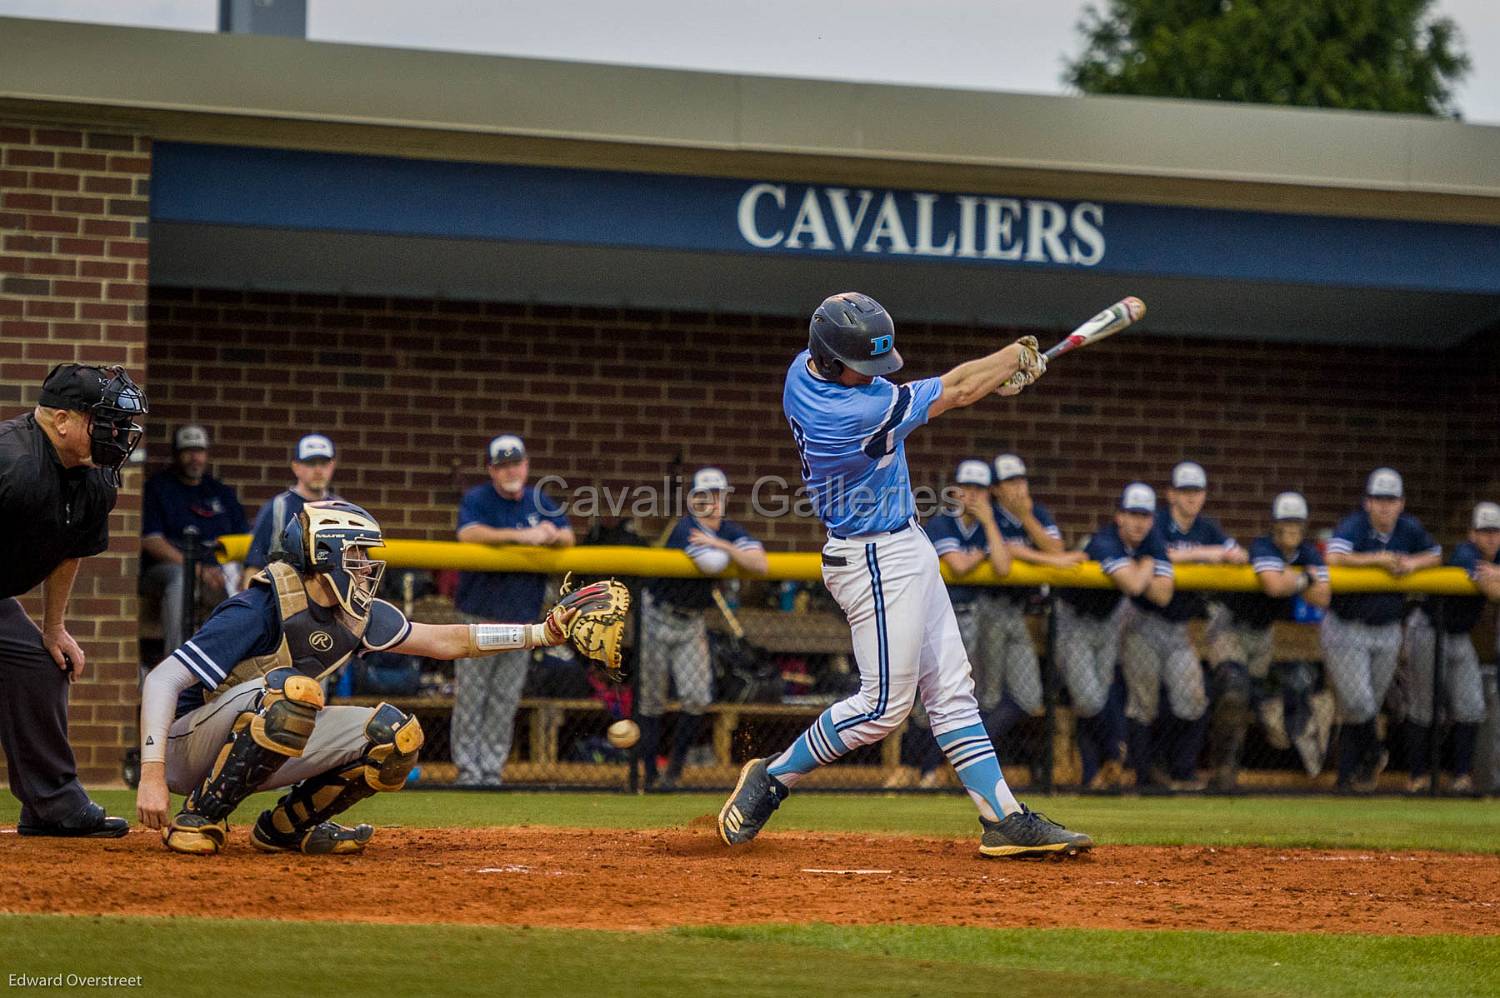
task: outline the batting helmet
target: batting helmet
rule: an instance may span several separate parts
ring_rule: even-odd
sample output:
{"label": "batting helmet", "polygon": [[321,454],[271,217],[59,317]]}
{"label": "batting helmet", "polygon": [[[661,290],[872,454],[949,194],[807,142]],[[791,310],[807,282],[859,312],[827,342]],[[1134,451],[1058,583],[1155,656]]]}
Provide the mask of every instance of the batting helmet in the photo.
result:
{"label": "batting helmet", "polygon": [[818,372],[828,378],[837,378],[845,368],[870,377],[893,373],[902,367],[903,361],[894,344],[894,326],[889,313],[874,299],[858,292],[844,292],[829,297],[814,311],[810,324],[809,350]]}
{"label": "batting helmet", "polygon": [[357,619],[364,619],[368,614],[385,569],[385,562],[368,558],[368,549],[383,545],[383,535],[378,522],[361,506],[342,500],[325,500],[307,503],[297,517],[288,522],[283,533],[284,559],[302,574],[322,574],[328,578],[342,607]]}

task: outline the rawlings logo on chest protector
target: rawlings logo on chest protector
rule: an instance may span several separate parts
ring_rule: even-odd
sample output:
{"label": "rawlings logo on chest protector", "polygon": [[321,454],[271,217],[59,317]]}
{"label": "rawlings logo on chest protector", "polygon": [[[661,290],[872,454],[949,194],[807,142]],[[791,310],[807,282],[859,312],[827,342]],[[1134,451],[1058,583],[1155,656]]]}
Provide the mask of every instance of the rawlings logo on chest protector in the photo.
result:
{"label": "rawlings logo on chest protector", "polygon": [[362,620],[352,627],[337,609],[319,606],[310,599],[300,574],[285,562],[274,562],[252,580],[252,584],[270,586],[275,594],[279,621],[282,634],[280,644],[273,653],[246,659],[237,664],[226,681],[215,692],[215,696],[234,685],[262,676],[277,668],[292,668],[309,677],[320,680],[344,664],[360,646],[368,621]]}

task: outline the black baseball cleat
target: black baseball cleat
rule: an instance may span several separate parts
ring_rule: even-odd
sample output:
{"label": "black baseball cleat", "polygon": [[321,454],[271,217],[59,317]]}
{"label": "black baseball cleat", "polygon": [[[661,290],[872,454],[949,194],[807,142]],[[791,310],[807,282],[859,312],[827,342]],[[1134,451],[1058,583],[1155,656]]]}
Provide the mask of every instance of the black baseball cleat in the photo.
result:
{"label": "black baseball cleat", "polygon": [[60,823],[23,822],[16,827],[18,834],[26,836],[117,838],[126,835],[129,829],[128,821],[123,818],[109,816],[101,805],[90,801],[81,812]]}
{"label": "black baseball cleat", "polygon": [[719,835],[726,845],[732,846],[749,842],[756,836],[789,793],[789,789],[767,771],[767,758],[750,760],[742,769],[737,785],[719,814],[717,824]]}
{"label": "black baseball cleat", "polygon": [[1094,844],[1090,836],[1083,833],[1070,831],[1023,805],[1022,810],[997,821],[980,818],[983,831],[979,852],[986,857],[1074,856],[1092,849]]}
{"label": "black baseball cleat", "polygon": [[373,826],[363,823],[350,827],[331,821],[324,821],[309,828],[298,829],[290,833],[282,833],[275,828],[271,811],[263,811],[250,832],[251,845],[259,851],[268,853],[285,852],[299,852],[310,855],[344,855],[361,853],[376,831]]}

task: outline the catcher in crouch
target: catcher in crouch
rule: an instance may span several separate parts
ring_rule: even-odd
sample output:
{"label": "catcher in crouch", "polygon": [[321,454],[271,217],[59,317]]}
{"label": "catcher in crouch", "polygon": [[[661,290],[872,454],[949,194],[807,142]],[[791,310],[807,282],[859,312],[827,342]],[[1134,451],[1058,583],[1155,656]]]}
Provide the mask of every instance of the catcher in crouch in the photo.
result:
{"label": "catcher in crouch", "polygon": [[[369,557],[369,549],[383,544],[380,525],[355,503],[331,500],[308,503],[283,531],[284,556],[253,576],[247,589],[219,606],[201,628],[150,673],[142,690],[142,765],[137,814],[146,827],[161,829],[168,849],[189,854],[216,854],[226,845],[229,814],[254,791],[289,788],[273,809],[261,812],[250,833],[251,845],[265,852],[352,853],[361,851],[375,831],[368,823],[347,827],[328,820],[377,791],[400,791],[417,759],[424,737],[416,718],[387,703],[375,707],[325,706],[320,680],[361,650],[396,651],[439,659],[475,657],[499,650],[557,645],[567,640],[580,613],[624,619],[618,603],[629,595],[619,583],[602,582],[571,591],[565,582],[562,598],[541,623],[430,625],[408,621],[396,607],[375,597],[385,564]],[[169,790],[188,795],[182,811],[168,820]]]}

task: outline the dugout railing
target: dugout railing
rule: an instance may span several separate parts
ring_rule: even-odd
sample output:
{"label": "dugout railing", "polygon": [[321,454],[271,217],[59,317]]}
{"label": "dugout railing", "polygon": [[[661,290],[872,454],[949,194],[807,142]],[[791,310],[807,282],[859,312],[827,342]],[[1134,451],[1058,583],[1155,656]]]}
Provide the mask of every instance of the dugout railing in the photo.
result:
{"label": "dugout railing", "polygon": [[[720,576],[722,599],[700,615],[710,651],[713,702],[686,715],[674,681],[660,723],[658,771],[665,775],[681,730],[686,732],[678,790],[721,790],[731,785],[742,761],[783,748],[826,707],[856,690],[858,679],[843,616],[822,585],[818,553],[770,553],[767,577]],[[490,786],[646,789],[648,776],[638,748],[624,752],[609,745],[605,731],[615,719],[640,716],[641,657],[650,627],[643,624],[641,595],[650,579],[699,575],[684,552],[657,548],[582,546],[562,550],[394,540],[381,552],[389,565],[386,596],[418,620],[441,623],[460,620],[449,598],[433,590],[433,581],[454,570],[534,573],[622,578],[636,595],[626,645],[627,687],[612,689],[574,657],[536,653],[516,711],[508,761]],[[1081,735],[1101,728],[1080,715],[1065,670],[1070,618],[1057,610],[1060,591],[1113,588],[1096,563],[1060,570],[1018,563],[1003,580],[986,564],[962,578],[963,584],[1025,597],[1005,602],[1020,609],[1043,684],[1040,716],[1012,710],[997,745],[1009,781],[1032,792],[1084,789],[1100,792],[1186,792],[1229,788],[1211,782],[1224,752],[1212,723],[1224,716],[1213,620],[1195,619],[1185,629],[1208,703],[1196,736],[1173,713],[1173,690],[1163,681],[1150,734],[1139,738],[1136,723],[1110,730],[1123,754],[1123,772],[1090,777]],[[1446,597],[1474,597],[1477,590],[1461,570],[1437,567],[1397,579],[1377,569],[1332,568],[1334,593],[1400,593],[1406,600],[1396,669],[1380,701],[1375,733],[1388,756],[1382,773],[1353,790],[1405,793],[1414,761],[1436,776],[1422,793],[1448,792],[1456,738],[1445,667],[1454,661],[1444,642],[1469,641],[1479,666],[1483,717],[1475,727],[1471,782],[1476,792],[1493,791],[1499,780],[1493,607],[1472,634],[1448,635],[1443,625]],[[1271,624],[1269,666],[1239,686],[1243,733],[1235,791],[1319,792],[1333,790],[1342,740],[1351,737],[1325,663],[1338,638],[1305,607],[1297,616]],[[428,734],[420,781],[432,786],[450,785],[457,775],[452,752],[453,664],[381,660],[352,663],[329,688],[332,702],[371,703],[386,699],[418,713]],[[860,748],[804,781],[802,787],[853,790],[943,790],[960,786],[950,768],[940,762],[920,709],[884,743]],[[1260,585],[1250,567],[1178,565],[1177,589],[1202,594],[1210,614]],[[1429,606],[1427,642],[1414,649],[1408,615]],[[1408,721],[1417,702],[1437,704],[1435,722],[1414,731]],[[1152,778],[1138,784],[1129,750],[1144,747],[1159,764],[1139,767]],[[218,545],[221,560],[242,558],[248,539],[228,536]],[[1112,671],[1111,702],[1124,706],[1128,689],[1118,663]],[[1198,737],[1191,778],[1171,766]],[[1436,660],[1430,669],[1413,667],[1416,652]]]}

